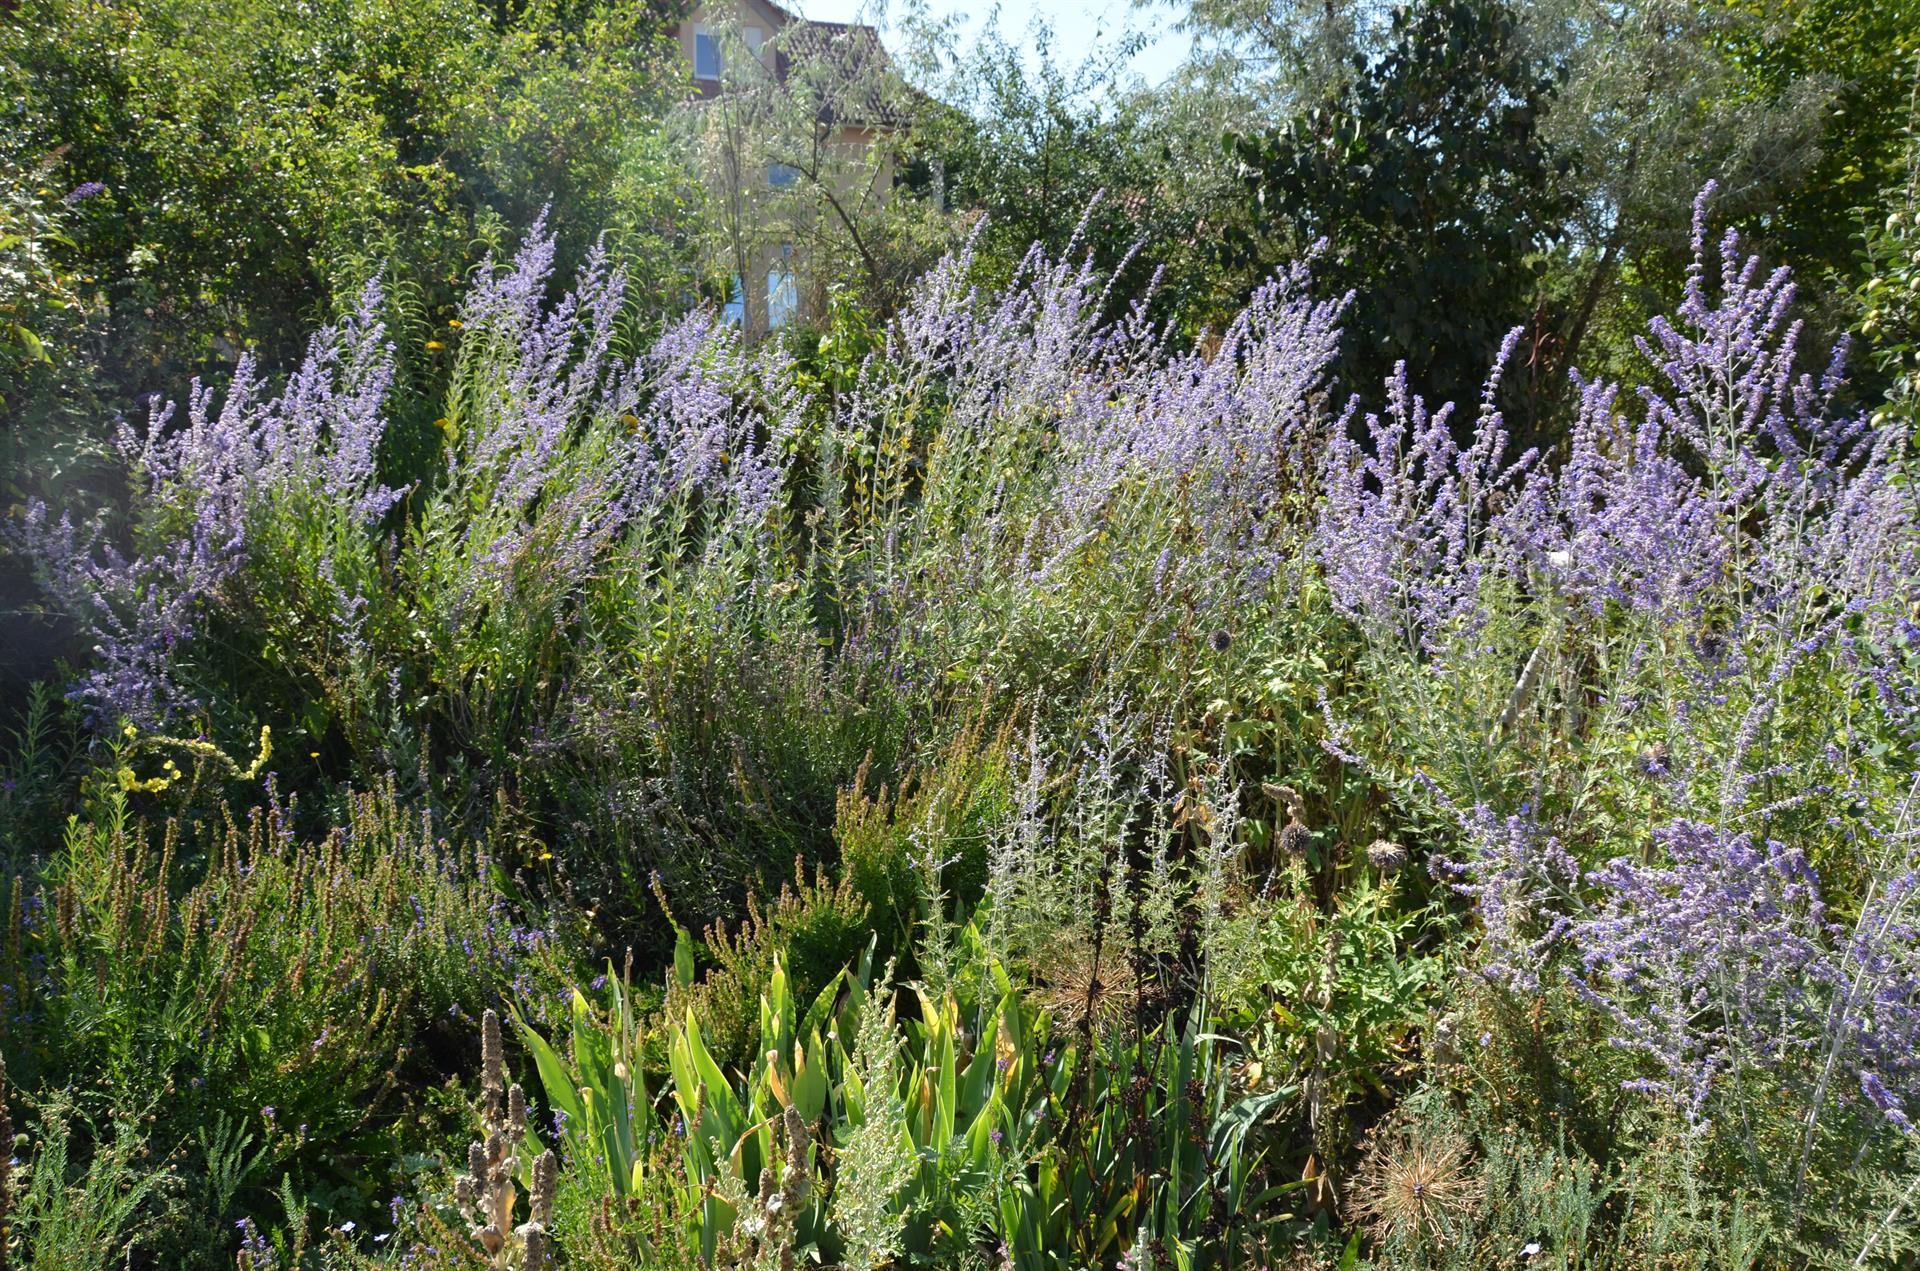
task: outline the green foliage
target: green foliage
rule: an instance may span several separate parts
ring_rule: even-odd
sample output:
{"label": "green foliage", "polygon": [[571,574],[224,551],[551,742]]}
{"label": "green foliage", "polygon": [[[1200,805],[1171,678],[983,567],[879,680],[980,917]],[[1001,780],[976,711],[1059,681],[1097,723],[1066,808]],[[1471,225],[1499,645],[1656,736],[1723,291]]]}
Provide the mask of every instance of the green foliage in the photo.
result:
{"label": "green foliage", "polygon": [[960,730],[923,773],[909,777],[896,797],[883,788],[868,795],[864,768],[839,799],[834,831],[842,873],[854,892],[868,904],[882,959],[910,956],[920,926],[969,912],[979,901],[986,885],[988,847],[1013,813],[1008,730],[987,738],[977,724]]}
{"label": "green foliage", "polygon": [[[1906,135],[1907,149],[1905,179],[1889,188],[1879,205],[1865,210],[1862,250],[1865,278],[1856,296],[1860,311],[1857,331],[1865,339],[1876,369],[1887,379],[1891,407],[1915,413],[1920,425],[1920,97],[1911,97]],[[1915,92],[1920,94],[1920,66],[1916,66]]]}
{"label": "green foliage", "polygon": [[197,1181],[156,1237],[183,1260],[212,1256],[223,1245],[236,1208],[247,1213],[281,1177],[292,1177],[322,1212],[361,1218],[385,1198],[400,1087],[416,1079],[415,1052],[435,1050],[434,1031],[477,1009],[517,975],[532,989],[542,934],[524,937],[512,965],[484,859],[457,853],[400,805],[390,786],[352,799],[347,823],[320,842],[296,839],[284,806],[256,807],[244,822],[167,824],[157,840],[126,812],[126,794],[109,792],[96,818],[69,822],[66,845],[33,891],[16,877],[5,897],[12,919],[0,957],[7,1012],[7,1069],[31,1090],[80,1083],[115,1109],[151,1111],[144,1133],[182,1161],[183,1173]]}
{"label": "green foliage", "polygon": [[[764,996],[777,972],[793,985],[795,995],[810,1001],[869,947],[873,909],[849,878],[835,884],[822,868],[809,880],[800,861],[795,861],[795,877],[766,905],[749,893],[743,918],[733,930],[718,920],[705,931],[699,954],[712,968],[697,982],[675,980],[664,1005],[669,1015],[691,1010],[705,1022],[708,1048],[725,1064],[746,1068],[759,1056],[752,1048],[759,1033],[753,1005]],[[676,961],[687,957],[688,937],[677,925]]]}
{"label": "green foliage", "polygon": [[[944,994],[915,986],[912,1017],[896,1021],[893,982],[864,959],[808,999],[796,997],[779,962],[761,998],[758,1042],[748,1064],[732,1070],[711,1052],[698,1010],[663,1016],[672,1097],[686,1172],[676,1210],[693,1216],[700,1255],[722,1265],[774,1265],[785,1256],[811,1256],[873,1268],[899,1257],[945,1265],[996,1244],[1017,1268],[1051,1268],[1109,1262],[1131,1246],[1178,1267],[1233,1265],[1237,1216],[1256,1207],[1260,1152],[1250,1135],[1277,1095],[1232,1097],[1218,1040],[1202,1034],[1199,1015],[1136,1035],[1103,1026],[1074,1041],[1034,1007],[970,925],[960,935],[962,974]],[[673,1174],[643,1147],[658,1130],[641,1083],[625,989],[615,985],[605,1014],[576,997],[571,1062],[526,1029],[546,1090],[579,1145],[572,1159],[624,1199]]]}
{"label": "green foliage", "polygon": [[[122,1105],[110,1129],[87,1123],[67,1096],[55,1094],[41,1105],[32,1132],[22,1135],[24,1147],[11,1143],[0,1148],[24,1159],[15,1181],[12,1213],[0,1209],[0,1263],[17,1256],[19,1265],[56,1271],[108,1271],[152,1250],[136,1227],[138,1216],[179,1181],[164,1167],[156,1168],[139,1124],[138,1105]],[[76,1130],[92,1149],[76,1160]]]}
{"label": "green foliage", "polygon": [[1756,97],[1785,95],[1798,83],[1824,79],[1834,85],[1833,98],[1819,130],[1817,158],[1769,216],[1769,235],[1808,275],[1837,274],[1841,279],[1857,279],[1855,209],[1900,181],[1910,158],[1905,130],[1910,121],[1910,79],[1915,57],[1920,55],[1920,6],[1909,0],[1863,3],[1858,0],[1802,0],[1780,5],[1744,0],[1728,0],[1729,8],[1761,17],[1736,29],[1731,57],[1751,77],[1746,91]]}
{"label": "green foliage", "polygon": [[30,165],[51,152],[66,183],[101,182],[105,191],[71,209],[57,256],[74,299],[110,315],[111,343],[93,355],[127,404],[253,346],[273,365],[292,359],[316,319],[344,309],[373,272],[414,291],[417,321],[400,327],[408,370],[429,383],[443,373],[429,347],[480,241],[550,205],[574,258],[603,229],[613,230],[663,301],[685,286],[691,181],[654,139],[670,82],[664,15],[645,6],[524,5],[498,11],[476,0],[302,5],[273,0],[173,0],[139,6],[36,0],[15,7],[0,35],[8,164]]}
{"label": "green foliage", "polygon": [[1504,334],[1529,316],[1535,300],[1540,254],[1558,234],[1569,206],[1556,181],[1559,162],[1540,137],[1541,122],[1556,89],[1553,73],[1530,55],[1512,10],[1494,0],[1448,0],[1396,9],[1384,56],[1357,67],[1353,84],[1328,101],[1313,103],[1277,130],[1235,141],[1263,235],[1280,237],[1296,253],[1325,238],[1330,248],[1319,275],[1322,287],[1356,292],[1347,328],[1347,383],[1358,392],[1379,384],[1404,360],[1413,383],[1434,400],[1470,400]]}

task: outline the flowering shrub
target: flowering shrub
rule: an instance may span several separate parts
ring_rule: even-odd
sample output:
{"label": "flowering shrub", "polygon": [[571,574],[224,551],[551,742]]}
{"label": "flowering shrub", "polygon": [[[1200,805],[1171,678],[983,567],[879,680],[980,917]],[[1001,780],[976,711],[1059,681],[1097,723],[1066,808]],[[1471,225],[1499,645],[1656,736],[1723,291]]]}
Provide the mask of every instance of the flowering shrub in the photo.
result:
{"label": "flowering shrub", "polygon": [[[1470,412],[1428,403],[1397,373],[1377,411],[1333,397],[1340,303],[1313,299],[1305,268],[1276,277],[1216,339],[1185,349],[1090,267],[1036,253],[990,290],[968,250],[930,272],[862,360],[821,377],[703,312],[635,341],[620,268],[598,253],[562,288],[545,230],[479,277],[447,336],[458,346],[429,461],[394,478],[390,359],[372,291],[275,393],[252,368],[121,438],[134,496],[123,525],[88,528],[36,506],[19,523],[44,585],[98,646],[75,688],[109,740],[126,726],[175,767],[126,767],[115,807],[202,809],[209,783],[309,785],[353,814],[317,849],[286,818],[195,885],[42,883],[113,926],[172,931],[182,903],[287,910],[245,969],[274,1020],[216,1014],[215,1044],[164,1034],[280,1115],[308,1099],[336,1125],[403,1038],[501,988],[514,998],[549,1108],[515,1108],[490,1045],[488,1136],[461,1184],[429,1179],[406,1256],[440,1266],[465,1247],[433,1226],[479,1225],[488,1258],[730,1263],[979,1257],[992,1265],[1202,1266],[1273,1253],[1358,1259],[1364,1235],[1422,1265],[1491,1265],[1558,1240],[1638,1268],[1667,1242],[1697,1262],[1740,1262],[1721,1234],[1757,1214],[1753,1249],[1861,1248],[1848,1229],[1908,1213],[1920,1046],[1911,805],[1920,713],[1920,539],[1907,438],[1849,405],[1842,348],[1808,370],[1790,277],[1709,233],[1707,192],[1681,306],[1643,341],[1649,384],[1577,381],[1564,445],[1514,454],[1500,408],[1514,336]],[[674,968],[662,997],[581,991],[563,1044],[542,969],[560,953],[525,915],[550,908],[605,948]],[[300,996],[340,957],[311,881],[351,872],[376,960],[435,1009],[411,1015],[370,970],[341,970],[329,1007]],[[533,1242],[505,1232],[532,1159],[508,1134],[554,1144]],[[409,830],[415,802],[491,854],[451,857]],[[56,972],[25,959],[13,1009],[36,1012]],[[412,870],[440,900],[408,927],[400,878]],[[221,983],[184,930],[165,963]],[[869,993],[880,947],[914,994]],[[390,772],[375,807],[334,782]],[[799,889],[765,906],[745,899],[793,869]],[[1443,1177],[1444,1214],[1400,1194]],[[712,934],[677,940],[668,905]]]}

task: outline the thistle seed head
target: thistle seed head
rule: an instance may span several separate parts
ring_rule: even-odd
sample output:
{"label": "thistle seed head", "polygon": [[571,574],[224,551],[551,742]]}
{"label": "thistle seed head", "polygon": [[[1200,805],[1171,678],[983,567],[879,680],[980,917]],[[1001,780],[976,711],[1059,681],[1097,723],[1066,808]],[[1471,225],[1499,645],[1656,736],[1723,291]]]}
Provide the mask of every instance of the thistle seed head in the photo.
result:
{"label": "thistle seed head", "polygon": [[1376,839],[1366,850],[1367,859],[1383,876],[1390,877],[1398,873],[1406,864],[1408,857],[1406,849],[1397,843],[1384,839]]}

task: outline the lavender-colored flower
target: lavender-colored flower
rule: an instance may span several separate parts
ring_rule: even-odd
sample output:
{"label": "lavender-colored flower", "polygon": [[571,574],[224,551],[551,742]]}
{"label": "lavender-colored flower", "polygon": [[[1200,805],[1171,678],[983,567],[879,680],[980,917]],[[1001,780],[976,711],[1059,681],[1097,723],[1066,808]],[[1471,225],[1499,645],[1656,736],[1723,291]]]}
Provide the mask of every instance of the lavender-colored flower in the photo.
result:
{"label": "lavender-colored flower", "polygon": [[104,184],[98,181],[86,181],[76,186],[63,196],[63,202],[70,207],[78,205],[105,192],[106,188]]}

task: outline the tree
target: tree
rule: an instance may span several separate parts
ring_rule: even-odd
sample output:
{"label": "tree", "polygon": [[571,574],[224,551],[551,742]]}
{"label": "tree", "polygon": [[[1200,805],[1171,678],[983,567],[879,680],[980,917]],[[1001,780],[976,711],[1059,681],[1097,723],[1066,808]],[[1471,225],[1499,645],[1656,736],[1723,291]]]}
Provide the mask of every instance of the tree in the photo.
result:
{"label": "tree", "polygon": [[1116,303],[1132,303],[1152,289],[1151,309],[1194,332],[1244,299],[1243,277],[1224,267],[1217,247],[1227,224],[1243,216],[1236,168],[1220,148],[1221,102],[1206,88],[1187,83],[1149,87],[1127,76],[1126,63],[1139,46],[1136,36],[1090,52],[1077,66],[1061,62],[1050,26],[1036,19],[1021,42],[1009,41],[992,22],[970,48],[924,59],[937,68],[934,94],[950,108],[929,120],[928,144],[941,166],[947,197],[954,206],[986,215],[980,258],[987,268],[1006,273],[1036,244],[1055,257],[1090,255],[1097,270],[1121,275],[1112,293]]}
{"label": "tree", "polygon": [[1543,252],[1560,234],[1569,210],[1562,164],[1541,135],[1541,121],[1555,89],[1555,77],[1529,53],[1512,12],[1496,0],[1427,0],[1394,13],[1384,54],[1357,64],[1350,84],[1270,132],[1236,140],[1259,230],[1242,243],[1243,250],[1262,256],[1300,252],[1325,239],[1319,274],[1328,288],[1354,291],[1343,358],[1348,385],[1370,391],[1403,360],[1418,392],[1463,401],[1474,394],[1507,330],[1527,319],[1535,307]]}
{"label": "tree", "polygon": [[[714,273],[732,278],[746,331],[756,339],[770,328],[773,278],[782,277],[814,313],[823,311],[830,293],[850,289],[866,310],[883,315],[951,240],[949,223],[938,201],[895,186],[895,175],[917,154],[916,125],[932,106],[901,78],[871,27],[792,20],[749,48],[737,11],[709,12],[707,23],[718,44],[721,71],[715,91],[686,99],[679,122],[707,188],[711,219],[707,257]],[[764,275],[770,290],[754,285]]]}
{"label": "tree", "polygon": [[[670,174],[643,190],[617,179],[663,115],[673,84],[667,12],[646,6],[540,0],[503,6],[475,0],[157,0],[144,3],[23,0],[0,27],[0,160],[27,169],[56,154],[60,181],[100,188],[70,216],[71,262],[110,305],[111,365],[128,405],[150,392],[178,393],[188,374],[229,362],[241,347],[256,347],[267,366],[285,366],[315,322],[347,306],[371,271],[385,272],[399,316],[435,325],[402,347],[410,368],[432,369],[421,349],[429,335],[445,344],[444,318],[480,240],[503,240],[545,208],[574,257],[610,222],[659,224],[661,220],[613,198],[678,204],[685,184]],[[685,254],[670,240],[651,242],[637,257],[655,269]]]}
{"label": "tree", "polygon": [[1556,297],[1554,327],[1544,334],[1539,379],[1549,394],[1573,365],[1610,364],[1632,354],[1632,339],[1679,285],[1688,255],[1689,208],[1697,191],[1710,179],[1719,183],[1718,212],[1751,228],[1802,180],[1817,157],[1821,121],[1834,87],[1823,75],[1785,79],[1760,92],[1736,49],[1763,38],[1768,25],[1757,12],[1722,3],[1699,4],[1689,0],[1542,0],[1528,9],[1524,32],[1535,57],[1563,69],[1564,81],[1542,121],[1542,137],[1566,161],[1563,183],[1569,199],[1568,231],[1549,284]]}
{"label": "tree", "polygon": [[1741,18],[1729,34],[1727,56],[1744,71],[1743,98],[1766,100],[1791,96],[1799,84],[1825,85],[1810,158],[1763,221],[1767,236],[1806,276],[1818,272],[1849,282],[1858,277],[1856,209],[1903,180],[1906,154],[1903,126],[1907,122],[1913,60],[1920,52],[1920,0],[1725,0]]}

